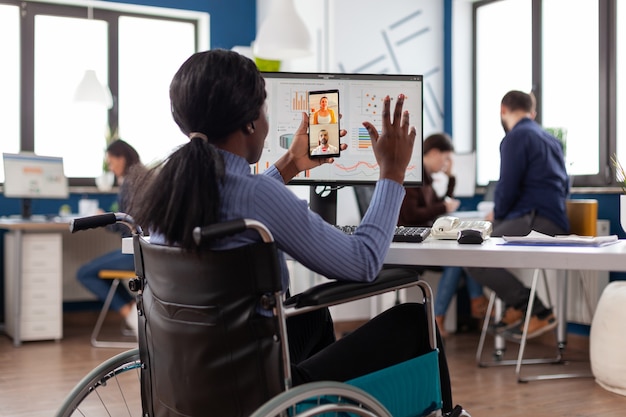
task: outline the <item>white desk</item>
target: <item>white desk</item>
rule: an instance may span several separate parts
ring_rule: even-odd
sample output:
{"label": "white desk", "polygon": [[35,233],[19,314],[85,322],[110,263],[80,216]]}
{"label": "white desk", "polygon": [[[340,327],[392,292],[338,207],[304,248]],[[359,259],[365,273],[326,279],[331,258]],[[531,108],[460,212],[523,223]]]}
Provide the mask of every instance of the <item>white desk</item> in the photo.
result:
{"label": "white desk", "polygon": [[[606,271],[626,271],[626,240],[621,240],[614,244],[602,247],[544,246],[528,246],[504,244],[503,238],[491,238],[479,245],[462,245],[453,240],[437,240],[430,237],[421,243],[392,243],[385,260],[385,264],[396,265],[485,267],[521,269],[583,270]],[[566,280],[560,280],[563,291],[559,291],[559,299],[557,316],[560,320],[558,332],[559,343],[565,341],[565,318],[566,304],[565,300]]]}
{"label": "white desk", "polygon": [[[423,243],[406,243],[392,242],[384,263],[390,265],[445,266],[546,269],[575,270],[626,271],[626,240],[620,240],[614,244],[602,247],[542,246],[504,245],[504,240],[500,238],[491,238],[479,245],[462,245],[453,240],[437,240],[429,237]],[[124,238],[122,244],[122,253],[133,253],[133,247],[132,238]]]}
{"label": "white desk", "polygon": [[626,240],[621,240],[612,245],[601,247],[541,246],[503,245],[503,238],[492,238],[479,245],[460,245],[454,240],[437,240],[429,238],[421,243],[392,243],[389,251],[385,260],[385,264],[447,266],[512,268],[528,268],[576,270],[626,271]]}
{"label": "white desk", "polygon": [[[10,218],[0,218],[0,229],[8,230],[9,245],[5,245],[5,271],[5,298],[5,331],[12,337],[15,346],[19,346],[22,341],[60,339],[62,335],[62,315],[63,301],[73,301],[96,300],[95,296],[76,281],[76,271],[80,266],[96,257],[120,247],[119,234],[109,232],[102,228],[83,233],[71,234],[69,228],[69,219],[24,221]],[[52,330],[53,315],[57,330]],[[29,274],[29,279],[23,280],[24,274]],[[44,313],[44,305],[50,309]],[[45,330],[43,322],[48,323]],[[50,288],[46,293],[44,287]],[[25,253],[24,246],[29,248]],[[36,304],[32,309],[29,305]]]}
{"label": "white desk", "polygon": [[[479,245],[462,245],[453,240],[437,240],[430,238],[419,244],[407,243],[392,243],[384,263],[392,265],[425,265],[535,269],[537,274],[539,269],[571,270],[626,271],[626,240],[621,240],[614,244],[602,247],[544,246],[529,246],[505,244],[502,238],[492,238]],[[559,279],[557,283],[559,290],[557,294],[557,315],[558,319],[557,340],[560,350],[566,345],[566,305],[567,279]],[[563,374],[543,375],[522,379],[520,374],[525,344],[521,344],[516,363],[516,373],[519,381],[528,381],[532,379],[553,379],[580,376],[591,376],[584,374]],[[503,340],[496,340],[496,345],[502,346]]]}
{"label": "white desk", "polygon": [[[11,254],[10,259],[5,259],[5,269],[11,276],[5,275],[5,288],[10,288],[9,293],[5,294],[6,310],[7,330],[13,338],[14,346],[20,346],[22,339],[21,329],[23,324],[23,313],[22,309],[24,285],[23,279],[25,266],[23,261],[24,255],[24,233],[40,233],[53,234],[57,236],[52,245],[50,241],[42,242],[38,245],[34,245],[35,253],[28,254],[32,258],[40,258],[38,262],[39,266],[34,266],[34,277],[39,278],[38,286],[42,282],[51,287],[41,289],[46,293],[42,302],[50,308],[48,312],[38,308],[42,312],[37,316],[46,316],[53,321],[49,323],[46,318],[44,324],[39,318],[34,325],[42,328],[43,332],[34,329],[31,340],[39,340],[39,333],[43,339],[53,338],[59,340],[62,336],[62,324],[61,313],[62,309],[61,288],[62,283],[61,238],[61,232],[69,230],[68,224],[60,222],[36,222],[6,219],[0,219],[0,228],[12,231],[10,247],[5,247],[5,252]],[[37,291],[31,287],[29,291]]]}
{"label": "white desk", "polygon": [[[393,242],[385,259],[386,265],[442,266],[479,267],[534,269],[574,270],[626,271],[626,240],[620,240],[614,244],[602,247],[546,246],[528,246],[504,244],[503,238],[491,238],[479,245],[462,245],[453,240],[437,240],[430,237],[421,243],[401,243]],[[559,293],[557,317],[559,317],[558,342],[564,345],[566,340],[565,317],[565,305],[566,279],[559,279],[562,289]],[[122,246],[123,253],[133,253],[132,238],[124,238]],[[523,352],[523,345],[519,354],[520,358],[517,370],[518,376]],[[540,379],[551,379],[548,375]],[[556,374],[555,378],[565,376]]]}

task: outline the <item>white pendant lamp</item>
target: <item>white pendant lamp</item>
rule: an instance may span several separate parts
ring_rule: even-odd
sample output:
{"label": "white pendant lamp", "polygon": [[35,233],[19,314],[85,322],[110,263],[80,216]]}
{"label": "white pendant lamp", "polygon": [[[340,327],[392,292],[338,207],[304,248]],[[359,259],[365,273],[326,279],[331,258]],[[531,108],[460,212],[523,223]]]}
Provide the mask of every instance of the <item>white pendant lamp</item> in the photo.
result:
{"label": "white pendant lamp", "polygon": [[268,15],[261,25],[257,33],[256,39],[253,44],[253,56],[268,60],[280,60],[304,57],[312,54],[312,44],[310,35],[304,22],[297,13],[292,0],[272,0],[272,4],[269,11]]}
{"label": "white pendant lamp", "polygon": [[102,84],[98,79],[94,70],[86,70],[84,75],[75,92],[74,101],[79,102],[88,102],[105,106],[107,109],[111,109],[113,105],[112,95],[108,87]]}

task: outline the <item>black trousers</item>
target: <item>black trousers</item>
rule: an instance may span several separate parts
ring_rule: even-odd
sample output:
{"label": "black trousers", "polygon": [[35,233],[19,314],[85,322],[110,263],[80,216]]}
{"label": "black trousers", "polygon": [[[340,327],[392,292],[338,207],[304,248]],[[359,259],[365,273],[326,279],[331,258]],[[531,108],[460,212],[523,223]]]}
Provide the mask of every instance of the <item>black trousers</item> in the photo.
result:
{"label": "black trousers", "polygon": [[[516,276],[506,269],[498,268],[490,268],[472,267],[470,268],[465,268],[467,273],[474,279],[482,285],[491,289],[504,301],[506,305],[525,311],[529,301],[530,292],[530,288],[526,287]],[[493,222],[494,224],[492,236],[496,237],[507,236],[526,236],[532,229],[552,236],[565,233],[566,232],[546,218],[540,216],[536,216],[532,213],[516,219]],[[544,315],[548,310],[541,300],[536,296],[533,305],[532,315]]]}
{"label": "black trousers", "polygon": [[[287,319],[288,334],[292,363],[292,375],[294,385],[323,380],[346,381],[416,357],[431,351],[428,333],[425,310],[422,304],[414,303],[405,303],[393,307],[377,316],[346,336],[335,342],[330,315],[327,308]],[[439,366],[444,413],[453,408],[449,372],[441,338],[437,332],[439,355]]]}

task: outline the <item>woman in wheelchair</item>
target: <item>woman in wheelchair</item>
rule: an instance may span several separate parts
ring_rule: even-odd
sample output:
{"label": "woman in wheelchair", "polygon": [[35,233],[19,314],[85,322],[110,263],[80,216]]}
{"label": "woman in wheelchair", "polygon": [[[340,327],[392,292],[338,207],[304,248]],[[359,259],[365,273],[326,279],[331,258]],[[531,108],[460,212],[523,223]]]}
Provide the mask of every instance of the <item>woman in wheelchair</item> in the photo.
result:
{"label": "woman in wheelchair", "polygon": [[[251,175],[250,168],[260,157],[269,128],[265,105],[266,94],[264,79],[252,61],[234,52],[222,50],[211,50],[194,54],[178,70],[170,86],[171,109],[175,121],[190,141],[176,150],[161,164],[148,172],[133,203],[134,219],[150,232],[152,242],[179,246],[190,251],[198,250],[192,239],[193,227],[242,218],[250,218],[262,222],[269,228],[279,249],[283,287],[286,291],[290,285],[285,253],[311,270],[337,280],[369,282],[375,279],[381,268],[390,244],[404,193],[402,185],[416,135],[415,127],[409,127],[409,113],[403,110],[404,95],[399,95],[392,110],[389,96],[384,99],[382,128],[380,132],[369,122],[365,122],[380,169],[380,175],[369,208],[356,232],[350,236],[327,223],[285,186],[296,174],[323,164],[334,162],[332,158],[311,160],[308,156],[307,114],[303,112],[301,123],[287,152],[262,175]],[[291,317],[287,321],[294,385],[317,380],[344,381],[415,357],[430,351],[427,327],[415,325],[426,320],[422,304],[406,303],[387,310],[347,336],[335,341],[332,323],[328,310]],[[453,408],[448,368],[440,339],[439,363],[444,413]],[[239,247],[259,237],[245,234],[220,240],[217,249]],[[325,248],[325,262],[319,262],[319,247]]]}

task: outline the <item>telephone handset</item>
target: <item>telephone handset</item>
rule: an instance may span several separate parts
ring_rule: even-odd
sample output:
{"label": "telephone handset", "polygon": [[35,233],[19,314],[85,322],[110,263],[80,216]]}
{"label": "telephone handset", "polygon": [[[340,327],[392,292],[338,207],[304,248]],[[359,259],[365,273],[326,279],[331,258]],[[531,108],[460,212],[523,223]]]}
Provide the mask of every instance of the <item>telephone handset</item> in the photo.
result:
{"label": "telephone handset", "polygon": [[483,239],[487,239],[490,237],[492,230],[492,224],[490,221],[480,220],[462,220],[459,218],[451,216],[443,216],[436,219],[431,229],[431,237],[438,239],[457,239],[459,231],[469,229],[477,230],[481,232]]}

